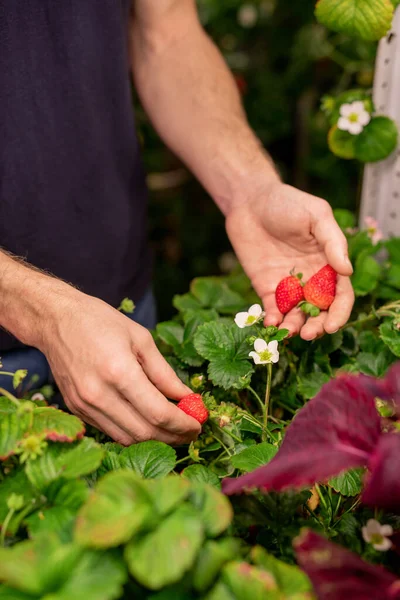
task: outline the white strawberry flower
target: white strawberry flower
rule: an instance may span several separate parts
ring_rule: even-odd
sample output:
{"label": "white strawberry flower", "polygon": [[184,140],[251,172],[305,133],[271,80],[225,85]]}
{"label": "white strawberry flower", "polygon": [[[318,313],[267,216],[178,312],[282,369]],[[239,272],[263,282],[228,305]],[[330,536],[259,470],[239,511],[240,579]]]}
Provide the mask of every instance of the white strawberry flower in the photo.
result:
{"label": "white strawberry flower", "polygon": [[240,328],[251,326],[258,322],[258,321],[264,317],[264,312],[263,314],[262,307],[258,304],[254,304],[249,308],[247,312],[241,312],[237,313],[234,320],[237,326]]}
{"label": "white strawberry flower", "polygon": [[33,394],[31,398],[32,401],[44,401],[45,399],[45,397],[42,393],[38,392],[34,394]]}
{"label": "white strawberry flower", "polygon": [[268,343],[264,340],[259,338],[254,341],[254,351],[250,352],[249,355],[254,361],[255,365],[262,364],[266,364],[275,363],[279,362],[278,342],[275,340]]}
{"label": "white strawberry flower", "polygon": [[381,525],[378,520],[372,519],[368,519],[366,526],[362,527],[362,536],[364,541],[372,545],[375,550],[382,551],[387,551],[392,547],[392,543],[389,537],[393,534],[393,530],[392,526],[388,525]]}
{"label": "white strawberry flower", "polygon": [[371,119],[371,115],[365,108],[364,102],[360,101],[356,101],[349,104],[343,104],[340,108],[340,117],[337,125],[340,130],[347,131],[353,135],[357,135],[361,133],[366,125],[368,125]]}
{"label": "white strawberry flower", "polygon": [[250,28],[254,27],[257,22],[258,18],[258,12],[256,7],[252,4],[245,4],[240,7],[237,16],[238,23],[245,28]]}
{"label": "white strawberry flower", "polygon": [[371,240],[374,246],[384,238],[383,234],[379,227],[377,220],[370,216],[366,216],[364,220],[364,224],[366,228],[368,236]]}

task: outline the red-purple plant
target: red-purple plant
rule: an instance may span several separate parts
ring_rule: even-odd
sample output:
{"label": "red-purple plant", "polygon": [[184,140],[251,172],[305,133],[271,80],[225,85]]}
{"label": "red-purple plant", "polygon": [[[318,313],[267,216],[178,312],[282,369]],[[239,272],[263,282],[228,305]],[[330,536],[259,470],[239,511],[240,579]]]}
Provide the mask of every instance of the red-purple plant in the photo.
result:
{"label": "red-purple plant", "polygon": [[400,399],[400,362],[390,370],[385,380],[376,380],[363,376],[340,376],[323,386],[319,394],[300,411],[288,428],[280,450],[271,462],[253,472],[236,479],[224,479],[223,492],[229,495],[253,488],[279,491],[291,488],[301,488],[320,482],[351,468],[366,466],[371,472],[364,495],[364,502],[393,510],[400,510],[400,485],[394,474],[400,462],[400,435],[382,433],[382,421],[375,407],[375,396]]}
{"label": "red-purple plant", "polygon": [[364,561],[358,556],[350,551],[339,546],[310,530],[305,530],[294,542],[294,547],[299,565],[307,574],[313,585],[319,600],[342,600],[346,599],[357,600],[375,599],[384,600],[393,600],[400,599],[400,580],[394,575],[381,567],[369,564]]}

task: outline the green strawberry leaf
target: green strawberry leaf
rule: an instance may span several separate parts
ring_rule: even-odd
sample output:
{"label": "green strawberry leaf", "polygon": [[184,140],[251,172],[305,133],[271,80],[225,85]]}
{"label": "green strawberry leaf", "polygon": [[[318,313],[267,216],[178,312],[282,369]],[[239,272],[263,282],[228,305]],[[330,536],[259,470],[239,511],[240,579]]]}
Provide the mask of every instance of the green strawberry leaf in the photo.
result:
{"label": "green strawberry leaf", "polygon": [[240,329],[232,322],[227,323],[220,321],[214,321],[203,325],[199,327],[194,337],[194,344],[198,353],[206,359],[210,361],[208,368],[208,373],[209,377],[213,383],[226,389],[232,388],[241,389],[247,387],[254,369],[248,359],[248,355],[250,350],[247,340],[249,333],[246,329]]}
{"label": "green strawberry leaf", "polygon": [[222,572],[222,580],[233,594],[235,598],[239,598],[242,600],[279,600],[282,596],[272,575],[262,569],[255,567],[244,562],[231,562],[226,565]]}
{"label": "green strawberry leaf", "polygon": [[35,595],[27,594],[10,587],[4,585],[0,585],[0,600],[40,600],[39,596]]}
{"label": "green strawberry leaf", "polygon": [[388,368],[393,362],[393,356],[388,350],[378,353],[369,353],[363,352],[359,353],[356,359],[356,366],[361,373],[374,377],[382,377],[386,372]]}
{"label": "green strawberry leaf", "polygon": [[146,481],[148,491],[153,501],[154,508],[161,517],[163,517],[169,513],[187,498],[190,490],[190,486],[189,482],[175,475],[171,475],[160,479]]}
{"label": "green strawberry leaf", "polygon": [[23,437],[29,426],[31,415],[24,413],[19,415],[17,412],[9,412],[5,413],[2,413],[0,423],[0,461],[6,459],[10,456],[15,453],[19,442]]}
{"label": "green strawberry leaf", "polygon": [[398,141],[398,131],[396,123],[390,118],[382,116],[374,117],[370,122],[356,138],[355,143],[355,158],[365,163],[372,162],[376,162],[386,159],[396,149]]}
{"label": "green strawberry leaf", "polygon": [[216,310],[221,313],[228,314],[232,314],[243,309],[246,303],[242,296],[231,289],[223,279],[216,277],[206,277],[202,278],[197,278],[192,281],[190,288],[192,294],[201,304],[205,308],[211,308]]}
{"label": "green strawberry leaf", "polygon": [[376,41],[385,36],[391,27],[394,10],[390,0],[318,0],[316,7],[316,17],[321,23],[330,29],[337,32],[346,34],[353,37],[359,37],[365,40],[372,41]]}
{"label": "green strawberry leaf", "polygon": [[29,431],[34,435],[39,435],[43,434],[47,440],[58,442],[72,442],[82,438],[85,432],[85,427],[83,422],[75,416],[51,407],[38,407],[33,412],[33,424]]}
{"label": "green strawberry leaf", "polygon": [[356,296],[364,296],[374,291],[379,281],[381,271],[381,267],[374,258],[370,256],[370,251],[367,249],[361,252],[358,256],[355,263],[354,273],[352,277],[352,283]]}
{"label": "green strawberry leaf", "polygon": [[174,348],[181,345],[183,341],[184,330],[182,326],[178,323],[174,321],[168,321],[157,324],[156,328],[156,332],[160,339],[165,343],[170,346]]}
{"label": "green strawberry leaf", "polygon": [[393,321],[389,320],[381,324],[379,328],[380,336],[381,339],[390,350],[396,357],[400,357],[400,333],[399,329],[395,328]]}
{"label": "green strawberry leaf", "polygon": [[312,398],[316,396],[322,387],[325,383],[329,382],[330,378],[326,373],[320,372],[316,372],[314,373],[310,373],[304,376],[299,378],[298,385],[298,392],[303,398],[307,400]]}
{"label": "green strawberry leaf", "polygon": [[283,597],[288,600],[299,600],[309,598],[312,590],[312,585],[306,574],[297,566],[287,564],[270,554],[261,546],[254,546],[251,551],[251,558],[255,565],[264,569],[273,576],[278,585]]}
{"label": "green strawberry leaf", "polygon": [[7,504],[8,498],[13,494],[23,497],[25,505],[31,504],[33,509],[34,509],[36,498],[37,500],[38,492],[33,487],[26,475],[23,469],[19,468],[14,470],[0,482],[0,524],[3,523],[9,511]]}
{"label": "green strawberry leaf", "polygon": [[115,600],[122,597],[123,591],[123,587],[128,577],[127,570],[121,559],[116,556],[106,553],[90,552],[86,551],[74,568],[68,574],[69,576],[67,580],[57,591],[47,594],[44,600],[83,600]]}
{"label": "green strawberry leaf", "polygon": [[234,467],[244,472],[250,472],[270,462],[277,452],[278,448],[270,443],[264,442],[250,447],[231,457],[231,461]]}
{"label": "green strawberry leaf", "polygon": [[215,473],[208,468],[202,465],[190,465],[182,471],[181,475],[185,478],[192,482],[197,482],[206,483],[211,485],[219,489],[221,488],[221,484],[219,479]]}
{"label": "green strawberry leaf", "polygon": [[355,158],[356,154],[355,149],[355,143],[356,137],[347,131],[341,131],[336,124],[330,130],[328,134],[328,146],[332,153],[341,158],[350,160]]}
{"label": "green strawberry leaf", "polygon": [[134,471],[143,478],[148,479],[160,478],[168,474],[175,468],[176,462],[176,451],[170,446],[162,442],[152,441],[142,442],[123,449],[119,456],[122,465],[126,468]]}
{"label": "green strawberry leaf", "polygon": [[125,548],[125,559],[131,574],[140,584],[151,590],[158,590],[179,581],[186,572],[192,567],[202,545],[204,537],[203,528],[196,512],[191,506],[184,504],[168,517],[161,521],[156,529],[146,534],[133,538]]}
{"label": "green strawberry leaf", "polygon": [[78,513],[75,530],[75,539],[80,545],[95,548],[107,548],[117,546],[128,541],[134,533],[140,530],[151,520],[153,513],[152,501],[144,482],[135,474],[130,471],[121,470],[106,475],[99,481],[94,491]]}
{"label": "green strawberry leaf", "polygon": [[201,593],[209,589],[217,577],[223,566],[228,562],[234,559],[240,553],[240,541],[236,539],[227,538],[218,541],[208,540],[200,551],[193,573],[193,586],[196,591]]}
{"label": "green strawberry leaf", "polygon": [[225,531],[231,523],[233,516],[233,509],[227,497],[223,495],[213,486],[201,483],[193,483],[190,497],[190,501],[197,510],[204,527],[206,533],[208,537],[216,537]]}
{"label": "green strawberry leaf", "polygon": [[9,586],[26,593],[37,595],[41,598],[48,592],[55,589],[64,583],[70,573],[76,566],[84,551],[78,547],[71,544],[61,545],[57,538],[50,536],[43,536],[31,541],[23,541],[10,548],[0,548],[0,580]]}
{"label": "green strawberry leaf", "polygon": [[352,469],[352,470],[342,473],[335,477],[330,479],[329,484],[334,490],[344,496],[348,496],[353,497],[358,495],[361,493],[363,485],[363,476],[365,472],[364,469]]}
{"label": "green strawberry leaf", "polygon": [[190,310],[197,310],[202,308],[202,304],[190,293],[180,295],[175,295],[173,298],[173,305],[178,311],[183,312]]}
{"label": "green strawberry leaf", "polygon": [[334,215],[335,219],[342,230],[353,228],[356,226],[356,217],[354,213],[346,209],[334,209]]}
{"label": "green strawberry leaf", "polygon": [[104,451],[100,445],[95,442],[92,438],[83,438],[82,441],[72,444],[60,444],[50,443],[44,454],[33,461],[29,461],[26,467],[26,474],[33,485],[38,489],[42,490],[52,481],[61,477],[65,479],[74,479],[90,473],[97,469],[101,463],[104,456]]}

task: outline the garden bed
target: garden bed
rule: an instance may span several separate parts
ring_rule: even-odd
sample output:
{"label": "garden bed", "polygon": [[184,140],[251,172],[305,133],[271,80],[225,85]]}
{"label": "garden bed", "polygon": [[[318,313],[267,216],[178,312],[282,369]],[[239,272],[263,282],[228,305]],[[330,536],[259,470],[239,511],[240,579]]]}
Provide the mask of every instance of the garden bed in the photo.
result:
{"label": "garden bed", "polygon": [[[114,599],[125,598],[240,600],[248,598],[294,599],[399,598],[400,466],[400,373],[397,361],[400,357],[400,238],[374,244],[371,231],[355,231],[351,214],[341,212],[336,215],[347,233],[354,269],[353,284],[357,298],[352,320],[339,332],[310,343],[286,337],[286,331],[263,327],[261,319],[242,329],[234,321],[235,314],[258,302],[246,276],[239,270],[227,276],[195,279],[188,293],[174,298],[177,315],[170,321],[158,324],[154,336],[159,348],[182,380],[202,395],[211,415],[196,443],[175,449],[155,440],[123,448],[76,418],[47,405],[48,388],[17,397],[23,372],[15,375],[16,395],[5,394],[0,399],[0,512],[1,532],[0,567],[0,598],[12,600]],[[256,366],[250,355],[255,339],[278,343],[279,363]],[[380,265],[375,257],[385,251],[387,257]]]}

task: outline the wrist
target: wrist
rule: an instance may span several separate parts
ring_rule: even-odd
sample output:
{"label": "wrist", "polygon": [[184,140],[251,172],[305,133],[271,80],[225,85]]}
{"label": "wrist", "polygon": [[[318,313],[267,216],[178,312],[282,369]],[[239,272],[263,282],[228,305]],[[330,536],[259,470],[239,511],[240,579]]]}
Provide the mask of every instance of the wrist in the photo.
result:
{"label": "wrist", "polygon": [[253,153],[249,153],[248,161],[242,160],[237,168],[231,172],[227,179],[225,193],[220,196],[216,195],[214,199],[221,210],[226,217],[234,210],[250,203],[253,199],[262,195],[267,197],[274,187],[282,183],[280,176],[272,160],[264,148],[259,145]]}
{"label": "wrist", "polygon": [[0,261],[0,325],[16,337],[24,344],[43,350],[51,328],[51,324],[55,322],[67,303],[71,301],[71,296],[80,293],[69,285],[57,279],[40,272],[5,254],[1,254]]}

